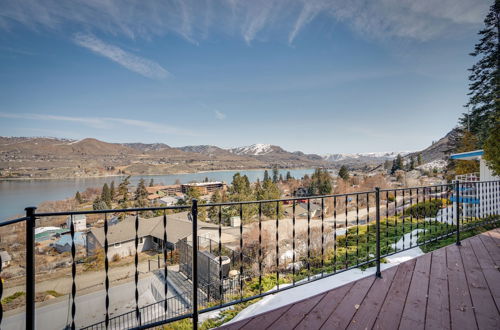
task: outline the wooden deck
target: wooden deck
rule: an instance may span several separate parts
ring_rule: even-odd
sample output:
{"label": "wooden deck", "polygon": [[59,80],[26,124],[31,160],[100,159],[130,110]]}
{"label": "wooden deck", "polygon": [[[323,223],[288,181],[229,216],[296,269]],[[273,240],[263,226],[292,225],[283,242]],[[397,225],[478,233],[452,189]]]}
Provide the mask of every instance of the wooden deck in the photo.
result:
{"label": "wooden deck", "polygon": [[500,229],[496,229],[462,241],[462,246],[450,245],[383,271],[380,279],[371,276],[289,305],[224,326],[223,329],[353,329],[473,329],[500,329]]}

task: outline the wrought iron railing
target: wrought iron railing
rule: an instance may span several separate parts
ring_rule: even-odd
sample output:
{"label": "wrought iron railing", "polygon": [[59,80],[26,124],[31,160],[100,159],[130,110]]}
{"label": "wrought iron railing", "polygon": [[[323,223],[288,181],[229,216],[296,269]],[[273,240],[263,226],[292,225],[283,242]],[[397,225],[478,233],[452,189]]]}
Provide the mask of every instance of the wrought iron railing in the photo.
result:
{"label": "wrought iron railing", "polygon": [[[25,237],[26,283],[25,324],[27,329],[35,329],[35,295],[36,291],[35,236],[36,222],[48,218],[83,214],[103,219],[104,251],[104,308],[101,319],[77,319],[78,310],[76,281],[79,275],[74,221],[70,220],[71,250],[71,291],[69,295],[70,315],[67,324],[68,328],[130,328],[143,329],[185,319],[192,319],[193,329],[198,327],[200,314],[256,299],[318,280],[357,267],[375,267],[375,276],[381,276],[380,265],[384,258],[400,252],[448,239],[460,245],[461,233],[480,226],[495,225],[499,222],[500,206],[500,181],[483,182],[460,182],[422,187],[383,189],[343,194],[269,200],[201,204],[194,200],[191,205],[91,211],[37,213],[34,207],[26,208],[26,216],[0,223],[0,228],[16,224],[24,224]],[[109,215],[133,215],[134,228],[129,237],[133,244],[134,288],[133,309],[120,315],[113,315],[110,303],[110,247],[113,242],[109,242],[110,230]],[[163,238],[160,252],[163,257],[161,292],[156,292],[156,303],[140,305],[139,266],[142,215],[150,211],[160,214]],[[191,224],[190,238],[185,239],[191,249],[189,253],[184,251],[190,260],[183,271],[174,270],[168,260],[169,242],[168,222],[172,212],[189,211]],[[210,219],[211,243],[208,251],[198,240],[201,221],[200,216],[205,218],[208,213]],[[188,290],[169,291],[176,276],[182,276]],[[239,225],[230,228],[228,220],[236,215],[241,221]],[[8,328],[8,320],[1,309],[0,326]],[[3,298],[5,282],[0,282],[0,297]]]}

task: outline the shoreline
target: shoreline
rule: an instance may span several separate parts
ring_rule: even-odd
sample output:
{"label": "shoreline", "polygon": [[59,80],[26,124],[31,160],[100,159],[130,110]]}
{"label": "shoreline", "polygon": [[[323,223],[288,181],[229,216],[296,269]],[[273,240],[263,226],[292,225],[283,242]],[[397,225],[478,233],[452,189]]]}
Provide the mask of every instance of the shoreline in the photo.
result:
{"label": "shoreline", "polygon": [[[108,175],[88,176],[73,176],[56,178],[56,177],[19,178],[0,178],[0,182],[3,181],[32,181],[55,180],[65,180],[88,179],[99,179],[104,178],[125,177],[129,176],[134,177],[151,177],[158,176],[177,175],[181,175],[201,173],[213,173],[235,171],[259,171],[272,170],[272,168],[247,168],[243,169],[239,168],[240,169],[227,169],[215,170],[193,171],[187,171],[171,173],[157,174],[112,174]],[[279,168],[280,171],[289,170],[296,170],[315,169],[312,167],[295,167],[293,168]]]}

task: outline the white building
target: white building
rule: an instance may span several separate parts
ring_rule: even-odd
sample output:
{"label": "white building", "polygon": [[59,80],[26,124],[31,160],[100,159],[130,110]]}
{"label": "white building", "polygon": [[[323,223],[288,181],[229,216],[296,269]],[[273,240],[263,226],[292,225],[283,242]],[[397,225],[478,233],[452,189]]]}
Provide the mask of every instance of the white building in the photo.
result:
{"label": "white building", "polygon": [[84,231],[87,229],[86,222],[86,216],[83,214],[80,214],[76,215],[72,215],[68,217],[66,221],[66,225],[68,229],[71,229],[71,221],[73,221],[74,229],[76,231]]}
{"label": "white building", "polygon": [[1,260],[2,268],[4,268],[10,265],[11,261],[11,257],[9,253],[6,251],[0,251],[0,256]]}
{"label": "white building", "polygon": [[[500,214],[500,177],[495,176],[482,157],[484,152],[480,150],[473,151],[455,154],[451,154],[450,158],[456,160],[464,160],[479,161],[480,169],[480,173],[470,173],[456,176],[455,178],[460,184],[459,193],[460,195],[458,200],[461,204],[462,208],[462,215],[468,217],[482,217],[490,215],[496,215]],[[452,201],[457,204],[457,198],[453,195]]]}

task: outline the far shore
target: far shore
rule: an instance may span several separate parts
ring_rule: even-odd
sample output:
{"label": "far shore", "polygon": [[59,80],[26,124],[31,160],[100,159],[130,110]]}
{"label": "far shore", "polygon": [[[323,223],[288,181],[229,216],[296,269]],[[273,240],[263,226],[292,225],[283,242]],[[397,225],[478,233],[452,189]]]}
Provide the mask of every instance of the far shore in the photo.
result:
{"label": "far shore", "polygon": [[[130,175],[132,177],[150,177],[170,175],[180,175],[200,173],[215,173],[219,172],[242,171],[259,171],[270,170],[273,168],[237,168],[235,169],[206,170],[202,171],[187,171],[167,173],[153,174],[112,174],[106,175],[84,176],[45,177],[39,177],[33,178],[27,177],[11,178],[7,177],[3,178],[0,178],[0,181],[23,181],[46,180],[54,180],[77,179],[85,179],[122,177],[126,177]],[[310,169],[313,167],[295,167],[291,168],[279,168],[279,170],[297,170]]]}

